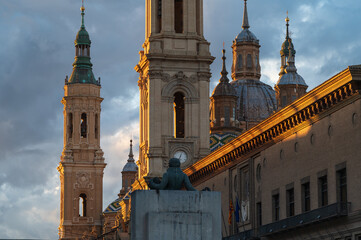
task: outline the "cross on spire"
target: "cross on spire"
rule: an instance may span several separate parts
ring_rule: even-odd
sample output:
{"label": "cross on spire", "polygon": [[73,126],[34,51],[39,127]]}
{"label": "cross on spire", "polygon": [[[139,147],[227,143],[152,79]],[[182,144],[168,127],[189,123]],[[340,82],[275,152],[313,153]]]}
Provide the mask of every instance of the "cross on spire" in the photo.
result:
{"label": "cross on spire", "polygon": [[80,8],[82,17],[82,23],[81,27],[84,28],[85,28],[84,19],[85,11],[84,13],[85,9],[84,4],[84,0],[82,0],[82,7]]}
{"label": "cross on spire", "polygon": [[290,38],[289,37],[289,22],[290,20],[288,16],[288,10],[287,12],[287,16],[285,20],[286,22],[286,27],[287,25],[286,30],[287,28],[286,33],[286,39]]}

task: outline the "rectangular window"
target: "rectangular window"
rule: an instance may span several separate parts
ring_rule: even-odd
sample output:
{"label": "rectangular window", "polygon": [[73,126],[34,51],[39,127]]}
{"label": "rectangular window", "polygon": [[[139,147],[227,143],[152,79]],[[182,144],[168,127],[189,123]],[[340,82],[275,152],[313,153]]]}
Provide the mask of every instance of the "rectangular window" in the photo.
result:
{"label": "rectangular window", "polygon": [[282,96],[281,105],[283,107],[285,107],[287,103],[287,96]]}
{"label": "rectangular window", "polygon": [[196,27],[197,35],[201,35],[201,21],[200,17],[201,13],[200,10],[201,12],[200,0],[196,0]]}
{"label": "rectangular window", "polygon": [[347,201],[347,181],[346,172],[346,168],[337,171],[337,187],[338,187],[337,192],[338,198],[337,196],[337,201],[342,203],[346,203]]}
{"label": "rectangular window", "polygon": [[280,216],[279,201],[279,194],[276,194],[272,196],[272,200],[273,212],[273,221],[278,221]]}
{"label": "rectangular window", "polygon": [[174,10],[175,30],[175,32],[178,33],[183,33],[183,0],[175,0],[174,7],[175,7]]}
{"label": "rectangular window", "polygon": [[230,126],[230,109],[227,105],[224,109],[225,116],[224,114],[225,119],[224,126]]}
{"label": "rectangular window", "polygon": [[322,207],[328,205],[328,190],[327,175],[326,175],[319,178],[318,179],[318,189],[319,195],[319,207]]}
{"label": "rectangular window", "polygon": [[156,32],[159,33],[161,32],[162,26],[162,0],[158,0],[158,4],[157,8],[158,10],[157,19]]}
{"label": "rectangular window", "polygon": [[308,182],[303,184],[302,185],[302,211],[305,212],[310,210],[310,183]]}
{"label": "rectangular window", "polygon": [[294,216],[295,212],[295,208],[294,195],[294,188],[290,188],[292,189],[287,190],[286,194],[287,202],[286,200],[287,204],[287,217],[289,217]]}
{"label": "rectangular window", "polygon": [[262,207],[261,202],[259,202],[256,204],[257,218],[257,226],[262,226]]}

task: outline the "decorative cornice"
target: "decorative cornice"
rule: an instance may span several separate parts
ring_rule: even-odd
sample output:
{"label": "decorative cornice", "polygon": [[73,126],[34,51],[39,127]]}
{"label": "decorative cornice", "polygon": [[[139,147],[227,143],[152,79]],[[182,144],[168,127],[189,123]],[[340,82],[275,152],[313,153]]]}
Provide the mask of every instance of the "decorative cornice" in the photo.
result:
{"label": "decorative cornice", "polygon": [[312,122],[316,122],[323,117],[333,109],[337,109],[343,103],[347,103],[361,98],[360,94],[361,88],[361,65],[350,67],[336,75],[290,105],[284,108],[243,134],[183,171],[190,177],[191,183],[196,184],[220,172],[223,168],[228,168],[249,157],[255,154],[257,149],[259,151],[274,144],[295,132],[307,126]]}

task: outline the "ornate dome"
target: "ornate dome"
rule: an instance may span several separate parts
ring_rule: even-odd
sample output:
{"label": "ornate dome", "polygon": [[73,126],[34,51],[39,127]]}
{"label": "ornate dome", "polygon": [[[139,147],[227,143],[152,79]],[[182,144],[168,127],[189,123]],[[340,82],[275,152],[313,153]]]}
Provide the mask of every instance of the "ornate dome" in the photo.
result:
{"label": "ornate dome", "polygon": [[280,51],[281,57],[282,55],[286,56],[289,56],[289,50],[290,46],[292,50],[292,55],[295,55],[296,54],[296,50],[295,52],[294,46],[292,42],[291,37],[290,39],[287,35],[286,38],[286,39],[283,43]]}
{"label": "ornate dome", "polygon": [[272,87],[258,80],[243,79],[230,82],[236,90],[238,98],[237,103],[238,114],[237,119],[240,121],[261,121],[265,119],[270,116],[273,112],[277,110],[276,103],[275,92]]}
{"label": "ornate dome", "polygon": [[303,78],[296,72],[290,72],[285,74],[280,77],[277,83],[277,85],[299,85],[308,86]]}
{"label": "ornate dome", "polygon": [[258,44],[259,42],[259,41],[255,35],[249,30],[247,29],[249,28],[246,28],[241,31],[236,38],[236,42],[253,42]]}
{"label": "ornate dome", "polygon": [[245,0],[244,3],[244,7],[243,22],[242,26],[243,30],[238,35],[235,40],[237,42],[253,42],[258,44],[259,42],[259,41],[255,35],[249,30],[250,27],[248,19],[247,4],[247,0]]}
{"label": "ornate dome", "polygon": [[138,170],[138,166],[133,162],[128,162],[124,167],[122,171],[123,172],[132,172],[130,171],[137,172]]}
{"label": "ornate dome", "polygon": [[91,43],[89,35],[85,28],[84,19],[85,12],[84,14],[85,9],[83,5],[81,8],[82,14],[81,12],[82,20],[82,24],[80,29],[77,34],[75,41],[74,40],[75,45],[82,44],[86,45],[90,45]]}
{"label": "ornate dome", "polygon": [[221,77],[218,84],[217,85],[212,94],[212,97],[217,96],[237,96],[236,92],[234,88],[229,82],[229,80],[227,76],[228,73],[226,69],[225,60],[226,60],[225,53],[225,49],[223,49],[222,52],[223,52],[223,56],[222,58],[223,62],[221,74]]}
{"label": "ornate dome", "polygon": [[135,163],[132,147],[132,140],[130,140],[130,151],[128,157],[129,155],[129,157],[126,164],[123,168],[122,172],[136,172],[138,171],[138,167]]}
{"label": "ornate dome", "polygon": [[220,82],[216,87],[213,92],[212,96],[236,96],[236,92],[233,86],[228,82]]}
{"label": "ornate dome", "polygon": [[86,45],[90,45],[91,43],[89,35],[85,28],[86,27],[82,25],[81,29],[78,32],[76,36],[76,38],[74,42],[77,45],[83,44]]}
{"label": "ornate dome", "polygon": [[92,64],[90,60],[90,49],[91,43],[88,32],[86,31],[84,23],[84,17],[85,13],[84,12],[85,8],[83,6],[81,9],[81,27],[77,34],[74,42],[75,44],[76,53],[75,60],[73,64],[73,71],[69,79],[66,79],[66,84],[82,83],[100,85],[100,77],[98,82],[95,78],[92,69]]}

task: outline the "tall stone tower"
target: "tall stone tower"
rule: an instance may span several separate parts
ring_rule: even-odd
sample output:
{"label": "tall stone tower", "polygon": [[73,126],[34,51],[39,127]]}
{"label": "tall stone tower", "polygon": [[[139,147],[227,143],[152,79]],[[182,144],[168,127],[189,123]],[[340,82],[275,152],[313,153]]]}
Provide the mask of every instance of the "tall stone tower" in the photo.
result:
{"label": "tall stone tower", "polygon": [[286,38],[283,44],[280,52],[281,58],[281,70],[279,74],[279,79],[275,87],[277,103],[278,109],[280,109],[292,103],[292,102],[306,94],[308,86],[303,78],[297,73],[297,69],[295,65],[295,56],[296,52],[292,40],[289,35],[289,18],[287,15],[286,22]]}
{"label": "tall stone tower", "polygon": [[74,239],[81,238],[84,232],[91,233],[97,236],[101,231],[102,197],[103,175],[103,171],[106,165],[104,162],[103,153],[100,147],[100,115],[102,98],[100,96],[100,80],[95,80],[92,70],[92,64],[90,61],[90,47],[91,43],[88,32],[86,31],[84,23],[84,6],[81,7],[82,24],[80,29],[77,34],[75,41],[75,60],[73,64],[73,71],[70,77],[65,79],[64,94],[62,101],[64,108],[64,147],[58,169],[60,174],[61,190],[60,213],[59,239]]}
{"label": "tall stone tower", "polygon": [[169,158],[176,157],[181,159],[182,167],[188,166],[209,154],[209,97],[210,65],[214,60],[209,51],[210,43],[206,41],[203,35],[203,0],[146,0],[146,21],[145,41],[143,45],[144,50],[140,52],[140,60],[135,69],[140,74],[138,83],[140,91],[140,132],[139,179],[142,186],[142,177],[161,176],[167,167]]}

